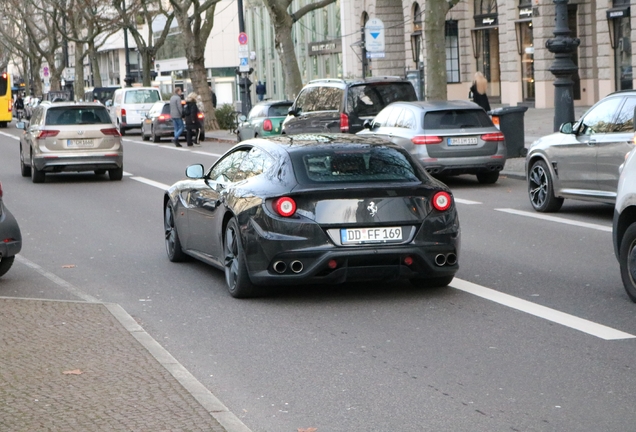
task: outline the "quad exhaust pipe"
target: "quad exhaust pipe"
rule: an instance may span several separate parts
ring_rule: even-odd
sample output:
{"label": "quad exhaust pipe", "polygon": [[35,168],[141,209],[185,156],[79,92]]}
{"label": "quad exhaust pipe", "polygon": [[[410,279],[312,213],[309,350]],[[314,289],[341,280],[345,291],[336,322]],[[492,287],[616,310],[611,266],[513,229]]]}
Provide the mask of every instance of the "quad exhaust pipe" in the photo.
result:
{"label": "quad exhaust pipe", "polygon": [[273,268],[277,273],[282,274],[286,271],[287,267],[285,263],[282,261],[278,261],[273,264]]}
{"label": "quad exhaust pipe", "polygon": [[[298,260],[293,260],[289,267],[293,273],[297,274],[303,271],[304,266],[302,262]],[[273,264],[273,268],[276,273],[281,274],[285,273],[287,270],[287,264],[282,261],[277,261]]]}
{"label": "quad exhaust pipe", "polygon": [[292,271],[293,272],[297,274],[301,272],[303,269],[303,265],[301,261],[297,260],[296,260],[291,263],[290,267]]}
{"label": "quad exhaust pipe", "polygon": [[441,267],[445,265],[454,266],[457,262],[457,255],[454,253],[449,253],[447,254],[440,254],[436,255],[434,260],[436,265]]}

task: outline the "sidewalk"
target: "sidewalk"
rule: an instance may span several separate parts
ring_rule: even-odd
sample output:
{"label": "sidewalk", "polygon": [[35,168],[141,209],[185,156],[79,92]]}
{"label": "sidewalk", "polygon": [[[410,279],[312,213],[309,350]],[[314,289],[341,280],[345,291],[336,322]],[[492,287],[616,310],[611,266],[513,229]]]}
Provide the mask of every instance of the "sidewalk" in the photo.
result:
{"label": "sidewalk", "polygon": [[100,431],[168,431],[249,432],[248,428],[149,335],[117,304],[21,299],[0,297],[0,431],[31,431],[54,430],[69,432]]}
{"label": "sidewalk", "polygon": [[[538,108],[530,108],[525,112],[524,119],[525,147],[529,148],[534,141],[543,136],[553,133],[554,115],[554,108],[536,109]],[[507,160],[502,175],[515,178],[525,179],[525,158],[515,157]],[[233,134],[226,130],[212,131],[206,133],[206,138],[221,142],[232,144],[236,143],[236,135]],[[589,107],[574,107],[575,120],[581,117],[582,115]],[[503,105],[492,105],[493,109],[498,108]]]}

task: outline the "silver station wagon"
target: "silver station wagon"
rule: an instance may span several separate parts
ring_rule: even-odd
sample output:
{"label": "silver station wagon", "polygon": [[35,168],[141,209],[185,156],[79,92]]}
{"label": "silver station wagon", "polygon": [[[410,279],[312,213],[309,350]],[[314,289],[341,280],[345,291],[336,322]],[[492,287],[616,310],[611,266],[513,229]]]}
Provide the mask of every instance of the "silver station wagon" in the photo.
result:
{"label": "silver station wagon", "polygon": [[413,155],[429,173],[437,176],[467,174],[475,174],[480,183],[491,184],[496,182],[506,160],[506,149],[504,134],[495,127],[492,121],[485,111],[476,104],[468,101],[454,100],[456,101],[394,102],[385,108],[370,122],[365,122],[365,129],[357,134],[363,136],[374,136],[388,140],[403,147]]}
{"label": "silver station wagon", "polygon": [[112,123],[108,112],[104,106],[98,103],[57,102],[40,104],[35,110],[30,122],[18,122],[17,127],[25,130],[20,139],[20,156],[21,174],[25,177],[31,176],[33,183],[44,183],[46,173],[92,171],[97,175],[108,173],[111,180],[121,180],[123,175],[123,151],[121,135]]}
{"label": "silver station wagon", "polygon": [[538,212],[557,212],[561,207],[565,198],[591,201],[614,204],[616,200],[620,166],[625,160],[626,155],[634,148],[634,110],[636,106],[636,91],[628,90],[611,94],[598,102],[585,113],[578,121],[561,125],[559,132],[543,137],[533,143],[526,158],[526,167],[529,197],[532,207]]}

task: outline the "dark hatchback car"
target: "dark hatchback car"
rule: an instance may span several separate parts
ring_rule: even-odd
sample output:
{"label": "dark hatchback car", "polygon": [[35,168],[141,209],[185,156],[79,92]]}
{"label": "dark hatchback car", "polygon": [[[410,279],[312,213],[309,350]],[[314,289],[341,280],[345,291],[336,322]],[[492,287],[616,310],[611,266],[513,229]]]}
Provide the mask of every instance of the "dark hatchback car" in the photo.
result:
{"label": "dark hatchback car", "polygon": [[3,276],[11,267],[15,259],[15,255],[20,252],[22,243],[21,232],[15,218],[5,205],[3,199],[3,192],[2,185],[0,182],[0,276]]}
{"label": "dark hatchback car", "polygon": [[363,129],[364,121],[372,119],[385,107],[394,101],[417,101],[417,95],[411,83],[398,77],[378,77],[359,80],[325,79],[314,80],[305,85],[297,97],[293,105],[289,110],[289,114],[283,123],[283,134],[316,133],[356,133]]}
{"label": "dark hatchback car", "polygon": [[[150,140],[154,142],[159,142],[163,138],[174,139],[174,126],[170,112],[170,108],[169,101],[159,101],[154,104],[146,115],[141,127],[141,135],[143,140]],[[200,112],[199,117],[200,132],[199,141],[205,140],[204,121],[204,114]],[[181,136],[185,136],[185,128]]]}
{"label": "dark hatchback car", "polygon": [[385,141],[342,134],[277,137],[248,140],[236,145],[207,170],[201,165],[190,165],[185,172],[188,178],[172,185],[165,194],[163,205],[166,249],[170,261],[181,261],[188,255],[224,270],[230,295],[237,298],[257,295],[267,285],[337,284],[357,280],[410,279],[416,286],[447,286],[458,270],[460,231],[458,215],[451,192],[447,186],[431,177],[406,151]]}

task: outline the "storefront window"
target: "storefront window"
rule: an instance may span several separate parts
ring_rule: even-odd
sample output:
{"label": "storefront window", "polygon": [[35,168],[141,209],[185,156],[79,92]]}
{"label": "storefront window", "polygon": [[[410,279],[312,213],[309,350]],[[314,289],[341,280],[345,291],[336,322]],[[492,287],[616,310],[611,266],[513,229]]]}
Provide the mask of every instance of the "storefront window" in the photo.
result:
{"label": "storefront window", "polygon": [[515,23],[516,27],[516,35],[521,64],[522,94],[524,102],[533,102],[535,98],[534,58],[533,24],[532,20],[533,12],[531,0],[519,0],[519,20]]}
{"label": "storefront window", "polygon": [[445,28],[446,54],[446,60],[447,82],[450,83],[456,83],[460,82],[459,53],[458,22],[455,19],[450,21],[446,21]]}
{"label": "storefront window", "polygon": [[474,13],[475,27],[472,31],[473,54],[476,60],[476,69],[484,74],[489,83],[488,96],[496,102],[500,100],[501,94],[499,44],[497,0],[474,0]]}

